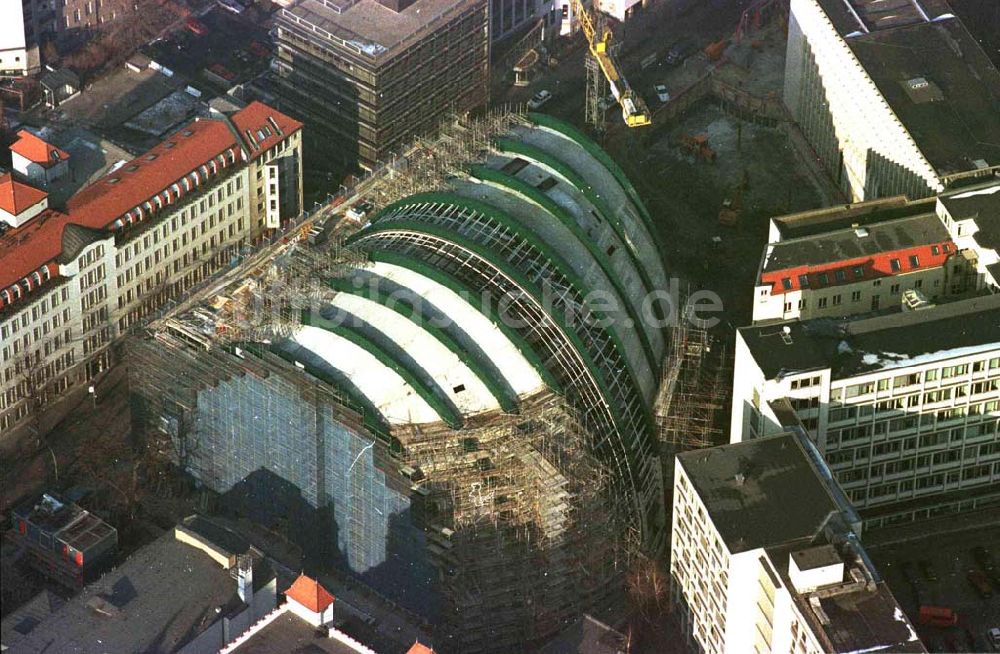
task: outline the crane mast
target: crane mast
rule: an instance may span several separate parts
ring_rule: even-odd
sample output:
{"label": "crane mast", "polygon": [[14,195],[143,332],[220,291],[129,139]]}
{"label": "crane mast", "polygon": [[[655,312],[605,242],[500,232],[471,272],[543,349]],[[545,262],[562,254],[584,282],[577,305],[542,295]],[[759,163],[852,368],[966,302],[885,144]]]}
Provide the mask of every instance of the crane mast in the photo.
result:
{"label": "crane mast", "polygon": [[[573,0],[574,12],[587,41],[590,56],[595,60],[601,74],[607,82],[616,101],[620,105],[624,121],[630,127],[641,127],[651,123],[648,107],[639,95],[631,89],[612,50],[612,32],[605,22],[598,17],[596,11],[584,6],[583,0]],[[596,104],[599,99],[599,91],[588,75],[588,104]]]}

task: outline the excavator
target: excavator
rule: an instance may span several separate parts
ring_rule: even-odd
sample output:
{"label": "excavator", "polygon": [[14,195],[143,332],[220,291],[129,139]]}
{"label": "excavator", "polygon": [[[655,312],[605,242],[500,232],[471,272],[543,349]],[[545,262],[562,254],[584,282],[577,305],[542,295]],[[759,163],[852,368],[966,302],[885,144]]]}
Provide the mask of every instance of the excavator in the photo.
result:
{"label": "excavator", "polygon": [[622,73],[621,68],[611,49],[612,33],[602,16],[598,16],[597,10],[584,5],[584,0],[572,0],[574,13],[587,40],[590,55],[596,60],[602,73],[609,85],[613,96],[621,108],[624,121],[630,127],[639,127],[649,125],[651,121],[649,109],[644,101],[630,86]]}

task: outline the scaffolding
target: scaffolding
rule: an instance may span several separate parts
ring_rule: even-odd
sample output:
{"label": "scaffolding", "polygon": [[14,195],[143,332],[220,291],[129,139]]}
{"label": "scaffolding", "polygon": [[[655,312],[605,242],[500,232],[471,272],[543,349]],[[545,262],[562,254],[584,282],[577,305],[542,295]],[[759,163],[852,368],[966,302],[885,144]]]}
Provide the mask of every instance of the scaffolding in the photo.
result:
{"label": "scaffolding", "polygon": [[681,320],[671,329],[669,353],[664,368],[654,410],[662,450],[668,448],[671,462],[672,455],[677,452],[717,445],[724,441],[723,428],[729,393],[728,354],[726,347],[711,335],[708,330],[687,324],[687,320]]}
{"label": "scaffolding", "polygon": [[[387,425],[373,406],[365,406],[336,379],[288,354],[281,342],[299,329],[303,312],[319,312],[337,293],[329,281],[367,265],[363,254],[345,245],[338,232],[323,246],[304,240],[274,250],[266,259],[250,261],[224,285],[215,285],[164,318],[154,322],[128,345],[140,423],[171,437],[175,459],[211,489],[222,492],[262,465],[301,477],[289,480],[319,510],[328,502],[336,508],[340,543],[330,539],[351,561],[363,561],[388,542],[401,549],[398,587],[406,586],[430,565],[441,605],[439,627],[449,643],[446,652],[517,652],[552,637],[582,611],[620,616],[624,608],[624,580],[640,549],[639,530],[627,520],[630,498],[617,492],[612,468],[594,452],[597,435],[574,403],[548,388],[519,398],[516,414],[497,409],[464,417],[460,430],[442,422]],[[404,157],[365,179],[352,191],[383,207],[406,196],[440,187],[470,163],[488,158],[494,139],[526,121],[519,111],[498,111],[478,120],[455,116],[431,139],[418,141]],[[344,472],[329,463],[346,460],[352,465]],[[407,519],[383,520],[373,512]],[[371,465],[359,457],[370,450]]]}
{"label": "scaffolding", "polygon": [[445,180],[463,172],[469,165],[483,162],[494,150],[493,141],[516,126],[529,124],[522,106],[503,105],[491,109],[483,115],[473,118],[466,114],[452,114],[443,121],[433,136],[417,138],[404,153],[376,166],[372,171],[352,184],[341,189],[341,195],[363,197],[379,206],[386,206],[400,199],[424,191],[441,188]]}

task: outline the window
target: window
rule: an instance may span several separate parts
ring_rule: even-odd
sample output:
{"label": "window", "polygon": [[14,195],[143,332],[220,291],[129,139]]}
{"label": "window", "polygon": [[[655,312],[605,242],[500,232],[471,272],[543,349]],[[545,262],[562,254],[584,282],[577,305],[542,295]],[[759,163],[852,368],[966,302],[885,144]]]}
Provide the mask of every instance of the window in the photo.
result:
{"label": "window", "polygon": [[861,292],[859,291],[856,291],[852,292],[851,297],[852,302],[859,302],[861,299]]}
{"label": "window", "polygon": [[862,278],[864,273],[863,272],[863,268],[860,266],[854,266],[853,269],[853,273],[855,278],[858,279]]}
{"label": "window", "polygon": [[891,294],[898,294],[900,291],[900,284],[893,284],[890,289]]}
{"label": "window", "polygon": [[919,267],[919,260],[917,255],[910,255],[909,257],[909,261],[911,268],[915,268]]}
{"label": "window", "polygon": [[868,394],[874,391],[874,382],[868,382],[866,383],[851,385],[846,387],[846,397],[848,399],[862,395]]}
{"label": "window", "polygon": [[782,281],[782,285],[785,290],[789,290],[792,289],[792,283],[790,278],[783,278]]}
{"label": "window", "polygon": [[901,268],[900,260],[895,258],[890,260],[890,265],[892,272],[900,272]]}
{"label": "window", "polygon": [[842,295],[838,294],[832,297],[832,303],[835,307],[841,304],[841,296]]}
{"label": "window", "polygon": [[808,275],[799,275],[798,280],[801,288],[807,288],[809,285]]}
{"label": "window", "polygon": [[829,278],[827,273],[820,273],[818,276],[818,280],[821,285],[825,285],[829,284]]}
{"label": "window", "polygon": [[845,282],[846,280],[846,274],[844,270],[839,270],[835,272],[836,281],[841,282]]}
{"label": "window", "polygon": [[936,256],[939,255],[940,251],[939,246],[935,245],[933,245],[931,249],[932,253],[932,255]]}
{"label": "window", "polygon": [[822,309],[827,307],[827,298],[823,297],[818,299],[818,308]]}

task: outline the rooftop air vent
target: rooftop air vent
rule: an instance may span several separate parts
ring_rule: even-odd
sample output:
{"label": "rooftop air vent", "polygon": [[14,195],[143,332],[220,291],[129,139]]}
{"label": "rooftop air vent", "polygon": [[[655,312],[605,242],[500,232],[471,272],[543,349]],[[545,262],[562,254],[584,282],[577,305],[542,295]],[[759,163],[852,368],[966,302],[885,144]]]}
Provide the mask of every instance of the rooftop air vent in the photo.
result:
{"label": "rooftop air vent", "polygon": [[869,229],[862,227],[855,227],[854,230],[855,233],[858,238],[863,238],[869,236]]}
{"label": "rooftop air vent", "polygon": [[911,90],[915,90],[924,89],[929,87],[929,82],[923,77],[911,78],[907,83]]}

